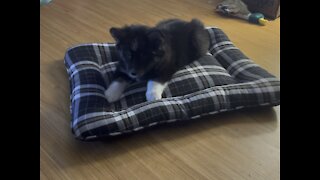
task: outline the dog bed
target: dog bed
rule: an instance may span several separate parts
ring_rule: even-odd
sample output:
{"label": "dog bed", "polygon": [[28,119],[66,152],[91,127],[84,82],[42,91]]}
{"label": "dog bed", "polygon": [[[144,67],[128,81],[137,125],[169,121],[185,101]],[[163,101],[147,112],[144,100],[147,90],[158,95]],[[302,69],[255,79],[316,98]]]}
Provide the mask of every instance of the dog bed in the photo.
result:
{"label": "dog bed", "polygon": [[223,112],[247,108],[263,106],[275,106],[280,104],[280,80],[256,64],[240,51],[229,39],[221,29],[214,27],[208,27],[207,30],[210,35],[211,43],[208,55],[201,58],[177,72],[169,82],[163,93],[163,99],[154,101],[147,102],[145,97],[146,87],[146,82],[132,83],[125,91],[120,100],[114,103],[108,103],[105,97],[104,92],[112,81],[116,65],[119,58],[113,43],[99,44],[95,43],[91,44],[82,44],[68,49],[65,56],[65,65],[69,76],[70,86],[70,96],[71,126],[72,132],[77,139],[85,141],[129,133],[143,129],[163,123],[169,123],[177,121],[183,121],[198,118],[205,115],[211,115]]}

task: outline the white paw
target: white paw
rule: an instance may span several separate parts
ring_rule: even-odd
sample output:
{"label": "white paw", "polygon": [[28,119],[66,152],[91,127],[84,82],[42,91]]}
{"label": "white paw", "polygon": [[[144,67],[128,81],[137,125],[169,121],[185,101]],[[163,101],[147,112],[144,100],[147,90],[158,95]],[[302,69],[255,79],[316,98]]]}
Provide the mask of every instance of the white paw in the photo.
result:
{"label": "white paw", "polygon": [[164,84],[158,83],[160,82],[153,81],[149,80],[151,81],[148,81],[147,88],[146,97],[147,101],[151,101],[158,100],[162,98],[162,94],[167,84],[166,83]]}
{"label": "white paw", "polygon": [[146,93],[146,97],[147,101],[151,101],[158,100],[162,98],[162,92],[156,91],[147,91]]}
{"label": "white paw", "polygon": [[112,103],[119,100],[122,94],[126,87],[127,83],[128,82],[125,82],[113,81],[106,91],[105,90],[105,95],[109,103]]}
{"label": "white paw", "polygon": [[109,103],[112,103],[118,101],[120,99],[121,95],[121,94],[117,92],[119,91],[114,91],[114,89],[110,88],[109,88],[105,91],[105,95]]}

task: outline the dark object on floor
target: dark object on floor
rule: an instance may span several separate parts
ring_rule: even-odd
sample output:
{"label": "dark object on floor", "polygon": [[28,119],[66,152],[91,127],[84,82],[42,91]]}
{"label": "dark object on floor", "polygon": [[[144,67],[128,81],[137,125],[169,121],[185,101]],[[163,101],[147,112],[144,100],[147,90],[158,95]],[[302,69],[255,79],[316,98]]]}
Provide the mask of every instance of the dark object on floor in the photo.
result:
{"label": "dark object on floor", "polygon": [[221,2],[216,6],[216,11],[224,15],[231,17],[235,17],[240,18],[255,24],[261,25],[265,25],[267,22],[268,21],[264,19],[264,15],[258,12],[252,13],[248,10],[247,5],[240,0],[225,0]]}
{"label": "dark object on floor", "polygon": [[263,14],[268,18],[273,20],[279,17],[280,17],[280,0],[242,0],[243,2],[247,4],[249,10],[254,13],[254,12],[258,12]]}

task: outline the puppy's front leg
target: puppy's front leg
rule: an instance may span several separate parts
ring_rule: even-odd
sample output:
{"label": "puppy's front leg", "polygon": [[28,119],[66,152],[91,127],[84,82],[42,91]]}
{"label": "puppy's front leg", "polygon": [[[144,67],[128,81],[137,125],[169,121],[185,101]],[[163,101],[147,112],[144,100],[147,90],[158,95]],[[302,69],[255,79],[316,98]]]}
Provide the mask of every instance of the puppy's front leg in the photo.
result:
{"label": "puppy's front leg", "polygon": [[149,80],[147,84],[147,86],[146,97],[147,101],[151,101],[160,99],[162,98],[162,94],[167,84],[168,83],[162,83],[155,81]]}
{"label": "puppy's front leg", "polygon": [[119,100],[125,89],[129,83],[127,80],[120,78],[115,79],[117,80],[112,81],[112,82],[106,91],[105,90],[105,95],[108,101],[108,102],[112,103]]}

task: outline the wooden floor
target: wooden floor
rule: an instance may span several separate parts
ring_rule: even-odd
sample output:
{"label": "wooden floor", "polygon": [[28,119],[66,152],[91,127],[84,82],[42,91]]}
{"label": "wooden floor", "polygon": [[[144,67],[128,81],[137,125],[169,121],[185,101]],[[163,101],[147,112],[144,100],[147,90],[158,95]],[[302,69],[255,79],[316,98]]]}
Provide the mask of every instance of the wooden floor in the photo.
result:
{"label": "wooden floor", "polygon": [[216,1],[199,0],[54,0],[48,5],[40,8],[40,58],[40,86],[41,90],[40,99],[40,175],[41,179],[155,179],[195,179],[240,180],[244,179],[261,180],[274,180],[279,179],[280,169],[280,106],[274,108],[236,112],[200,119],[182,126],[164,126],[132,135],[102,142],[79,142],[73,138],[70,128],[69,99],[69,83],[63,61],[64,54],[67,48],[80,43],[99,42],[114,42],[107,30],[113,26],[121,26],[125,24],[138,23],[153,25],[160,20],[173,17],[188,20],[194,17],[201,19],[208,26],[217,26],[223,29],[234,43],[248,56],[261,66],[280,78],[280,19],[271,22],[265,27],[250,24],[241,20],[225,18],[218,15],[213,11]]}

